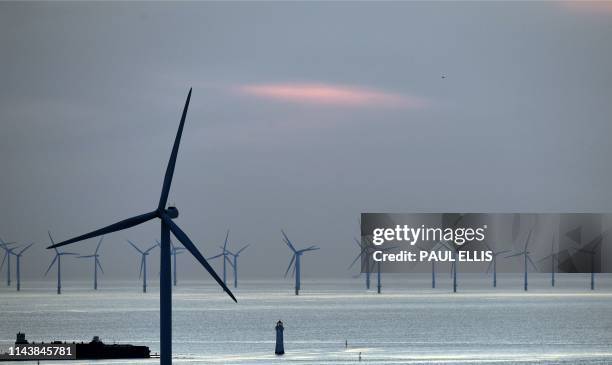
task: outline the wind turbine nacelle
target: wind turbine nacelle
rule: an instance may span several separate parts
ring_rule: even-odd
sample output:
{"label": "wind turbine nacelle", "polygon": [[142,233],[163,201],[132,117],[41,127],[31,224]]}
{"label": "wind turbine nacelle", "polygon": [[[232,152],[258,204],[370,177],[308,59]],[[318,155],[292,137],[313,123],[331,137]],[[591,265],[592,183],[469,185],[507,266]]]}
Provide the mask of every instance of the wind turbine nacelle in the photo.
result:
{"label": "wind turbine nacelle", "polygon": [[168,216],[173,219],[177,218],[179,214],[179,212],[177,208],[173,206],[169,206],[165,211]]}

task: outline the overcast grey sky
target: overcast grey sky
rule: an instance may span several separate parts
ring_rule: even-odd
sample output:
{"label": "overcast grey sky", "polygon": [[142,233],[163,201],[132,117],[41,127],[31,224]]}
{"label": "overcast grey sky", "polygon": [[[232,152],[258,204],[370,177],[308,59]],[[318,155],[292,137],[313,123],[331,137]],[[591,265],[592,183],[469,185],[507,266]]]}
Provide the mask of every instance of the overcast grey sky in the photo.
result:
{"label": "overcast grey sky", "polygon": [[[348,275],[346,268],[356,254],[351,239],[358,234],[359,212],[612,212],[612,144],[612,5],[547,2],[478,3],[441,2],[177,3],[0,3],[0,150],[2,156],[0,237],[6,240],[39,243],[24,260],[24,277],[40,278],[52,256],[41,247],[48,243],[47,229],[59,240],[153,209],[159,198],[163,175],[187,90],[194,89],[169,201],[176,203],[181,215],[177,221],[207,256],[215,255],[227,228],[231,228],[230,247],[252,244],[242,257],[242,276],[281,276],[291,256],[281,240],[282,227],[299,247],[316,243],[322,248],[303,259],[303,277]],[[138,255],[125,244],[126,237],[147,246],[160,234],[156,223],[107,236],[101,259],[108,278],[137,276]],[[188,255],[181,257],[183,276],[209,278]],[[66,278],[89,274],[89,263],[65,262]],[[95,239],[70,247],[81,254],[94,250]],[[155,253],[152,270],[157,271],[159,257]]]}

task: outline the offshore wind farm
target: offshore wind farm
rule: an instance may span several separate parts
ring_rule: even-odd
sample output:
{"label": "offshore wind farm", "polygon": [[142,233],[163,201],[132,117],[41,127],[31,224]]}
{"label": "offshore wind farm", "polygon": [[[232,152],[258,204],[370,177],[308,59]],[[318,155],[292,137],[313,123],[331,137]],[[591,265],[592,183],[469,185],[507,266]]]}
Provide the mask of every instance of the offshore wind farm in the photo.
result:
{"label": "offshore wind farm", "polygon": [[0,202],[0,363],[11,359],[13,348],[66,347],[77,350],[77,358],[53,360],[55,364],[246,364],[605,365],[612,364],[612,175],[610,166],[612,117],[612,7],[609,2],[571,1],[543,2],[0,2],[0,152],[3,157]]}

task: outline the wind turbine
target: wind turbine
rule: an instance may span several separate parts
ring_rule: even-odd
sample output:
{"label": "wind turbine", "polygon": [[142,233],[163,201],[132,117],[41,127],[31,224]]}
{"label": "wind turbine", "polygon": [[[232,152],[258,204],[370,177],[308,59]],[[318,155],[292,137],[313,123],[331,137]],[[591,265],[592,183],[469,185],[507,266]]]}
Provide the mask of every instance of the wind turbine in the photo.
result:
{"label": "wind turbine", "polygon": [[[381,287],[382,289],[381,280],[381,261],[378,261],[377,264],[377,293],[380,294],[381,294]],[[371,252],[377,251],[386,252],[396,248],[397,247],[386,247],[388,248],[380,249],[376,249]]]}
{"label": "wind turbine", "polygon": [[35,243],[31,243],[16,254],[15,253],[16,259],[16,271],[17,285],[16,290],[19,291],[21,286],[20,283],[20,265],[21,257],[25,251],[31,247]]}
{"label": "wind turbine", "polygon": [[235,253],[230,252],[232,251],[227,250],[226,249],[227,253],[233,257],[233,264],[232,264],[234,276],[234,288],[237,288],[238,284],[238,262],[237,260],[241,253],[243,251],[250,245],[248,244]]}
{"label": "wind turbine", "polygon": [[[351,264],[348,266],[349,271],[359,259],[364,259],[364,255],[369,258],[369,245],[362,245],[360,241],[356,238],[354,238],[354,241],[359,248],[360,252]],[[365,276],[366,290],[370,290],[371,277],[370,279],[371,274],[370,265],[370,260],[366,258],[365,263]]]}
{"label": "wind turbine", "polygon": [[226,236],[223,247],[220,247],[222,250],[221,254],[216,255],[208,258],[208,260],[211,260],[223,257],[223,282],[226,286],[227,283],[226,278],[227,277],[226,262],[230,263],[231,265],[231,262],[228,257],[227,245],[228,243],[229,230],[228,228],[226,235]]}
{"label": "wind turbine", "polygon": [[161,194],[157,207],[153,211],[126,219],[94,231],[60,243],[48,248],[54,248],[83,240],[133,227],[156,218],[161,219],[161,244],[160,267],[160,364],[165,365],[172,363],[172,293],[171,276],[170,231],[202,265],[233,300],[236,301],[235,297],[215,272],[193,243],[183,231],[173,220],[178,217],[179,213],[175,206],[166,207],[167,201],[175,167],[180,141],[189,104],[192,90],[190,88],[183,110],[181,119],[165,174]]}
{"label": "wind turbine", "polygon": [[0,247],[2,247],[5,251],[5,253],[1,264],[0,265],[0,270],[3,266],[5,261],[7,262],[7,286],[11,287],[11,255],[15,255],[14,251],[15,247],[9,249],[9,245],[15,244],[11,242],[4,242],[4,241],[0,239]]}
{"label": "wind turbine", "polygon": [[185,249],[184,247],[178,247],[173,244],[172,240],[170,241],[171,245],[171,253],[173,260],[173,285],[177,287],[177,255],[182,253]]}
{"label": "wind turbine", "polygon": [[527,250],[530,239],[532,234],[533,228],[529,230],[529,232],[522,252],[519,252],[512,255],[506,256],[506,258],[509,258],[523,255],[524,257],[524,291],[528,291],[528,262],[532,265],[535,270],[537,271],[537,267],[536,266],[533,262],[529,255],[529,253]]}
{"label": "wind turbine", "polygon": [[312,251],[320,249],[318,247],[313,245],[305,249],[297,250],[293,245],[283,230],[281,230],[283,237],[284,241],[291,250],[292,250],[293,254],[285,274],[285,278],[293,265],[294,270],[293,271],[295,278],[295,295],[299,295],[300,286],[301,282],[301,257],[304,252]]}
{"label": "wind turbine", "polygon": [[452,242],[441,241],[439,243],[451,252],[451,256],[452,260],[450,272],[451,277],[453,280],[453,292],[456,293],[457,291],[457,267],[458,265],[456,261],[458,257],[458,247],[454,244],[456,243]]}
{"label": "wind turbine", "polygon": [[495,289],[497,285],[497,277],[496,266],[497,258],[498,256],[512,251],[510,250],[494,251],[489,245],[486,241],[484,244],[487,248],[488,250],[492,252],[492,260],[489,264],[487,268],[486,273],[490,273],[491,267],[493,270],[493,280],[492,284]]}
{"label": "wind turbine", "polygon": [[598,236],[586,245],[584,245],[591,249],[579,248],[575,250],[584,254],[590,255],[591,280],[590,285],[591,290],[594,290],[595,286],[595,257],[597,254],[597,248],[601,245],[603,238],[608,232],[606,232]]}
{"label": "wind turbine", "polygon": [[[432,264],[431,268],[432,278],[432,289],[436,289],[436,274],[435,265],[436,261],[435,260],[431,260],[431,264]],[[427,249],[422,246],[423,245],[416,244],[416,247],[421,251],[432,251],[438,249],[441,245],[440,243],[436,243],[431,249]]]}
{"label": "wind turbine", "polygon": [[98,286],[98,267],[103,274],[104,272],[100,263],[98,252],[101,244],[103,240],[104,236],[101,236],[95,251],[94,254],[90,255],[79,256],[76,258],[93,258],[94,264],[94,290],[97,290]]}
{"label": "wind turbine", "polygon": [[[177,286],[177,260],[176,256],[179,254],[182,254],[185,249],[186,248],[180,247],[178,247],[173,244],[172,240],[170,240],[171,248],[171,253],[173,264],[172,262],[173,276],[173,286]],[[158,239],[157,241],[156,239],[157,244],[161,249],[161,244]]]}
{"label": "wind turbine", "polygon": [[551,254],[537,261],[540,262],[550,258],[551,260],[551,286],[555,288],[555,273],[556,269],[555,268],[555,264],[559,264],[558,252],[555,252],[554,247],[554,242],[555,244],[554,236],[551,242]]}
{"label": "wind turbine", "polygon": [[147,263],[146,259],[150,252],[151,251],[158,246],[158,244],[154,245],[147,249],[148,250],[143,251],[137,247],[134,243],[129,240],[126,241],[141,254],[140,266],[139,273],[139,280],[142,276],[143,280],[143,293],[147,293]]}
{"label": "wind turbine", "polygon": [[57,262],[57,295],[61,294],[61,257],[65,255],[70,255],[74,256],[78,255],[77,253],[63,252],[59,252],[57,249],[58,245],[55,244],[51,235],[49,231],[48,234],[51,241],[52,245],[51,247],[55,250],[55,256],[44,275],[46,276],[51,269],[53,265]]}

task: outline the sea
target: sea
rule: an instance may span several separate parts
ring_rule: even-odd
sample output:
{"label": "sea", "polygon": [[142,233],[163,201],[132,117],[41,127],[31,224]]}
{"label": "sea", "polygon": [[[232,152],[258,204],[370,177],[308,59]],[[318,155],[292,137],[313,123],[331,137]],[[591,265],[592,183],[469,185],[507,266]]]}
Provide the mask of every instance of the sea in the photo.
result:
{"label": "sea", "polygon": [[[529,274],[529,292],[524,292],[522,275],[499,273],[497,289],[491,286],[491,277],[479,274],[463,274],[458,277],[458,293],[453,293],[449,273],[438,273],[436,289],[431,289],[431,274],[382,274],[382,294],[376,292],[376,275],[372,275],[372,289],[366,290],[364,277],[340,279],[304,279],[300,296],[294,296],[292,280],[241,280],[235,293],[239,303],[234,302],[207,278],[200,281],[180,281],[173,289],[173,362],[196,364],[353,364],[357,363],[386,364],[612,364],[612,274],[597,274],[595,291],[590,291],[590,274],[558,274],[556,288],[551,287],[549,273]],[[92,291],[91,282],[64,281],[62,295],[56,295],[53,282],[24,282],[20,293],[0,282],[0,353],[14,343],[16,332],[24,332],[30,341],[89,341],[97,335],[106,343],[126,343],[149,346],[153,354],[159,352],[159,284],[151,281],[148,293],[142,293],[139,281],[109,281],[101,279],[98,291]],[[275,356],[275,325],[279,319],[284,323],[285,355]],[[159,358],[142,360],[98,360],[94,364],[156,364]],[[53,361],[53,364],[86,364],[92,361]]]}

